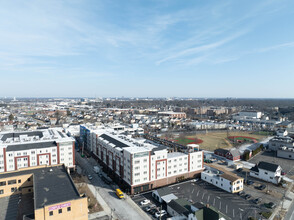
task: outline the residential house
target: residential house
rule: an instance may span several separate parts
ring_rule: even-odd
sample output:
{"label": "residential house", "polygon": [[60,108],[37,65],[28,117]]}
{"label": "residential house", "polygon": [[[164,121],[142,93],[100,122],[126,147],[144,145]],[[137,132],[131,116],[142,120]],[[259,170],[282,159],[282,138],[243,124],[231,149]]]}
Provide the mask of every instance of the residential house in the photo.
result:
{"label": "residential house", "polygon": [[258,164],[250,169],[250,176],[261,179],[267,182],[272,182],[270,183],[278,184],[281,180],[281,174],[282,168],[278,165],[266,162],[259,162]]}

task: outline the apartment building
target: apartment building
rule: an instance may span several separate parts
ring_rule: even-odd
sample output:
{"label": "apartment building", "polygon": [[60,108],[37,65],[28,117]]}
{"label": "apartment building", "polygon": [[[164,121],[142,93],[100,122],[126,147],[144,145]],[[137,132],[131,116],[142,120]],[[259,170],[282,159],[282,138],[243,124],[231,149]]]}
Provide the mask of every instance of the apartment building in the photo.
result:
{"label": "apartment building", "polygon": [[206,170],[201,173],[201,179],[226,191],[231,193],[235,193],[239,192],[243,190],[243,187],[244,179],[239,177],[238,176],[231,173],[228,173],[217,170],[211,168]]}
{"label": "apartment building", "polygon": [[61,220],[65,219],[80,220],[88,220],[88,210],[87,197],[80,195],[67,171],[67,168],[63,165],[48,166],[44,165],[36,168],[29,167],[18,171],[13,171],[0,174],[0,219],[34,219],[38,220],[43,219]]}
{"label": "apartment building", "polygon": [[158,115],[161,116],[166,116],[172,118],[186,118],[186,113],[182,112],[175,112],[170,111],[166,112],[158,112]]}
{"label": "apartment building", "polygon": [[0,173],[10,171],[17,170],[21,168],[32,167],[43,165],[48,165],[63,164],[69,168],[74,168],[75,163],[74,150],[75,144],[75,140],[72,138],[67,136],[64,132],[54,129],[46,129],[42,130],[19,132],[6,132],[0,133]]}
{"label": "apartment building", "polygon": [[99,161],[109,173],[121,183],[133,194],[173,183],[184,179],[193,177],[200,174],[203,169],[203,152],[193,147],[185,149],[187,151],[178,152],[174,152],[166,146],[154,143],[151,141],[143,138],[139,139],[132,138],[130,135],[125,135],[112,132],[106,132],[93,139],[97,141],[92,147],[92,151]]}

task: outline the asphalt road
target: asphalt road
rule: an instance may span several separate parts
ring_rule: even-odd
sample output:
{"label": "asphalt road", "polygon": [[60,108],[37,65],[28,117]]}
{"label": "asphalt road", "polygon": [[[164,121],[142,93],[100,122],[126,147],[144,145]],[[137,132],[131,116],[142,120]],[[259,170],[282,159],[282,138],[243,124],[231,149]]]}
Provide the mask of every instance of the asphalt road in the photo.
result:
{"label": "asphalt road", "polygon": [[139,207],[133,203],[129,197],[125,199],[119,199],[116,195],[114,190],[111,186],[104,183],[100,178],[93,170],[93,166],[90,162],[88,158],[82,158],[78,152],[76,152],[76,160],[83,170],[84,169],[87,174],[91,174],[93,178],[90,182],[91,182],[91,184],[95,186],[98,191],[97,191],[109,206],[114,212],[117,217],[121,220],[143,219],[150,220],[150,219],[145,213],[141,211]]}

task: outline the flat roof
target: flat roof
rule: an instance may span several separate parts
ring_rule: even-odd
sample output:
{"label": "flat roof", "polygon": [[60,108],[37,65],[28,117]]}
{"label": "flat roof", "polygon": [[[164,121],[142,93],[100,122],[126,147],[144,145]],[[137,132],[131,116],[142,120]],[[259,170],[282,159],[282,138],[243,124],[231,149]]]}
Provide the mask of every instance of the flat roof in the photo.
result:
{"label": "flat roof", "polygon": [[12,151],[26,150],[39,148],[43,148],[56,147],[57,145],[58,144],[54,141],[47,141],[49,142],[44,142],[30,143],[22,144],[24,143],[12,145],[8,145],[6,149],[7,152]]}
{"label": "flat roof", "polygon": [[0,179],[2,178],[17,177],[22,175],[33,174],[34,199],[34,208],[39,209],[52,204],[59,203],[80,198],[80,195],[75,186],[73,182],[64,165],[59,165],[61,166],[43,167],[34,169],[15,171],[7,173],[0,174]]}

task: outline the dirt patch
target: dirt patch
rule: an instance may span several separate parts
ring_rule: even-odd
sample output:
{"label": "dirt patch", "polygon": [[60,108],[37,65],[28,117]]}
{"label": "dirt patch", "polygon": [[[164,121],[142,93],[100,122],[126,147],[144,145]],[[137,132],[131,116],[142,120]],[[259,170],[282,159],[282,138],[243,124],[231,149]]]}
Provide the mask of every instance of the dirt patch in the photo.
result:
{"label": "dirt patch", "polygon": [[76,184],[88,182],[88,180],[86,176],[82,176],[82,175],[75,172],[76,173],[72,173],[71,176],[73,180],[74,183]]}
{"label": "dirt patch", "polygon": [[101,211],[103,211],[103,209],[99,203],[97,201],[88,187],[87,184],[83,183],[76,184],[77,186],[77,188],[80,194],[86,194],[88,202],[88,204],[89,214]]}

